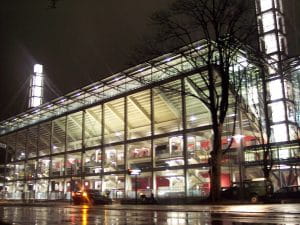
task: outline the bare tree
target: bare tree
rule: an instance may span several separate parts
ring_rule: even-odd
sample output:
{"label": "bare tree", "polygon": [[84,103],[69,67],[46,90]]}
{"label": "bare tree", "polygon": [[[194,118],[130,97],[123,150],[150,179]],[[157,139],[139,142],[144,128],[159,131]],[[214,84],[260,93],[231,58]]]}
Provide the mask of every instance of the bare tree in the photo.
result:
{"label": "bare tree", "polygon": [[[262,164],[262,171],[266,180],[270,180],[270,175],[274,162],[272,153],[271,132],[271,124],[269,116],[270,115],[269,110],[267,106],[267,96],[268,96],[266,84],[265,75],[268,69],[265,62],[261,61],[260,64],[260,71],[251,77],[246,77],[245,86],[247,94],[247,104],[241,104],[240,110],[246,115],[248,120],[253,124],[252,131],[253,136],[255,136],[260,150],[262,150],[262,158],[257,160],[261,160]],[[266,56],[260,56],[261,59]]]}
{"label": "bare tree", "polygon": [[146,51],[150,51],[154,54],[161,54],[161,49],[165,50],[177,46],[194,46],[194,40],[198,40],[202,39],[204,44],[195,48],[189,52],[181,53],[188,61],[193,68],[194,72],[201,81],[201,86],[193,79],[188,76],[187,81],[194,91],[184,94],[193,96],[199,100],[206,107],[209,112],[212,128],[212,150],[210,154],[211,182],[211,189],[210,196],[212,201],[220,201],[220,193],[221,159],[224,152],[221,144],[225,121],[230,104],[230,95],[238,97],[242,80],[241,73],[233,73],[234,64],[238,63],[240,55],[238,54],[245,45],[251,42],[256,33],[255,16],[253,1],[247,0],[176,0],[171,4],[169,9],[155,13],[152,17],[153,24],[159,27],[159,32],[156,38],[152,41],[147,41]]}

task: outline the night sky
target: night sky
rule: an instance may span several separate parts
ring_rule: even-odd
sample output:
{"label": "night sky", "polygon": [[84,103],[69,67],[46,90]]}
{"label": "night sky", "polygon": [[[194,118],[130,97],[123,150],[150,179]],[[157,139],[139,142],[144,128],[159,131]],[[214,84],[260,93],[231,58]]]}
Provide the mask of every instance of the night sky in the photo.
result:
{"label": "night sky", "polygon": [[102,1],[96,0],[64,0],[58,1],[56,9],[50,9],[48,0],[28,0],[24,1],[14,0],[1,1],[0,14],[0,120],[6,119],[27,109],[27,94],[29,86],[29,76],[33,69],[33,64],[38,63],[43,64],[47,79],[46,101],[48,101],[110,75],[128,67],[133,50],[141,40],[145,36],[153,29],[150,25],[149,16],[154,12],[167,6],[170,0],[153,0],[149,1],[135,0],[129,0],[125,1],[117,0]]}
{"label": "night sky", "polygon": [[[26,110],[28,102],[27,97],[29,85],[29,76],[32,72],[34,63],[42,63],[47,77],[45,98],[48,101],[110,75],[128,67],[134,47],[136,47],[143,37],[152,32],[153,28],[149,24],[149,16],[154,12],[167,6],[173,0],[109,0],[105,1],[95,0],[59,0],[56,9],[49,9],[49,0],[2,0],[0,8],[0,121],[22,112]],[[282,0],[291,4],[289,10],[289,16],[286,22],[290,29],[295,44],[291,47],[293,55],[300,53],[299,36],[300,20],[299,16],[300,6],[300,0]]]}

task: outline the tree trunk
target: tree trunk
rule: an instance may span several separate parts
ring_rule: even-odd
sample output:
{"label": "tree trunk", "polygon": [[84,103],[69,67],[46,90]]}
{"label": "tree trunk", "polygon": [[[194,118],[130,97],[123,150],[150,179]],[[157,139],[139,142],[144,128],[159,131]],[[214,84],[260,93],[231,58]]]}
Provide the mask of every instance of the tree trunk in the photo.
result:
{"label": "tree trunk", "polygon": [[210,168],[211,188],[210,193],[210,197],[212,202],[216,202],[220,201],[221,197],[220,193],[221,183],[221,167],[222,151],[221,146],[222,128],[223,124],[219,124],[221,125],[215,127],[215,129],[213,129],[214,133],[213,138],[213,148],[211,153]]}

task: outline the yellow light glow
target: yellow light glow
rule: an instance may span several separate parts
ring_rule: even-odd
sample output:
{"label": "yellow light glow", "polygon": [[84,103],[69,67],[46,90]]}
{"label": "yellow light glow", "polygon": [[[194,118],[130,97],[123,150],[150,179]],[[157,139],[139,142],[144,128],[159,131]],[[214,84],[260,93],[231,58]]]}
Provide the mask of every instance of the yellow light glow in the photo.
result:
{"label": "yellow light glow", "polygon": [[87,205],[84,205],[82,211],[82,225],[87,225],[88,223],[88,207],[85,206]]}

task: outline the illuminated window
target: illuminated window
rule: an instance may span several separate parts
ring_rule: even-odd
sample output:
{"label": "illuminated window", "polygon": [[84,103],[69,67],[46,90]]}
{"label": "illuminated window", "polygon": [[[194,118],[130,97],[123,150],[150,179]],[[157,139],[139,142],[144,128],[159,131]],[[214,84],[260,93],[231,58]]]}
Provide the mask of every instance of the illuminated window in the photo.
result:
{"label": "illuminated window", "polygon": [[34,67],[34,72],[37,73],[43,73],[43,66],[40,64],[35,64]]}
{"label": "illuminated window", "polygon": [[275,29],[274,14],[271,12],[266,12],[268,13],[264,13],[262,16],[262,19],[264,32],[267,32],[271,30]]}
{"label": "illuminated window", "polygon": [[272,7],[272,0],[260,0],[261,7],[261,11],[265,11],[271,9]]}
{"label": "illuminated window", "polygon": [[41,97],[42,93],[42,88],[40,87],[35,86],[34,88],[33,86],[33,89],[32,93],[33,91],[33,96],[40,97]]}
{"label": "illuminated window", "polygon": [[283,97],[282,92],[282,87],[281,82],[278,78],[277,80],[273,80],[269,82],[270,96],[271,100],[274,100],[279,99]]}
{"label": "illuminated window", "polygon": [[267,54],[278,51],[276,36],[275,34],[268,34],[264,36],[264,39],[266,51]]}
{"label": "illuminated window", "polygon": [[285,120],[285,114],[284,105],[282,101],[278,102],[276,102],[271,104],[272,114],[272,118],[273,122],[280,122]]}
{"label": "illuminated window", "polygon": [[42,76],[33,76],[33,85],[38,86],[42,86],[43,78]]}
{"label": "illuminated window", "polygon": [[289,149],[280,149],[279,152],[279,159],[288,159],[290,156]]}
{"label": "illuminated window", "polygon": [[272,126],[273,132],[274,141],[276,142],[287,141],[287,132],[286,125],[284,124],[277,124],[279,125],[274,125]]}

